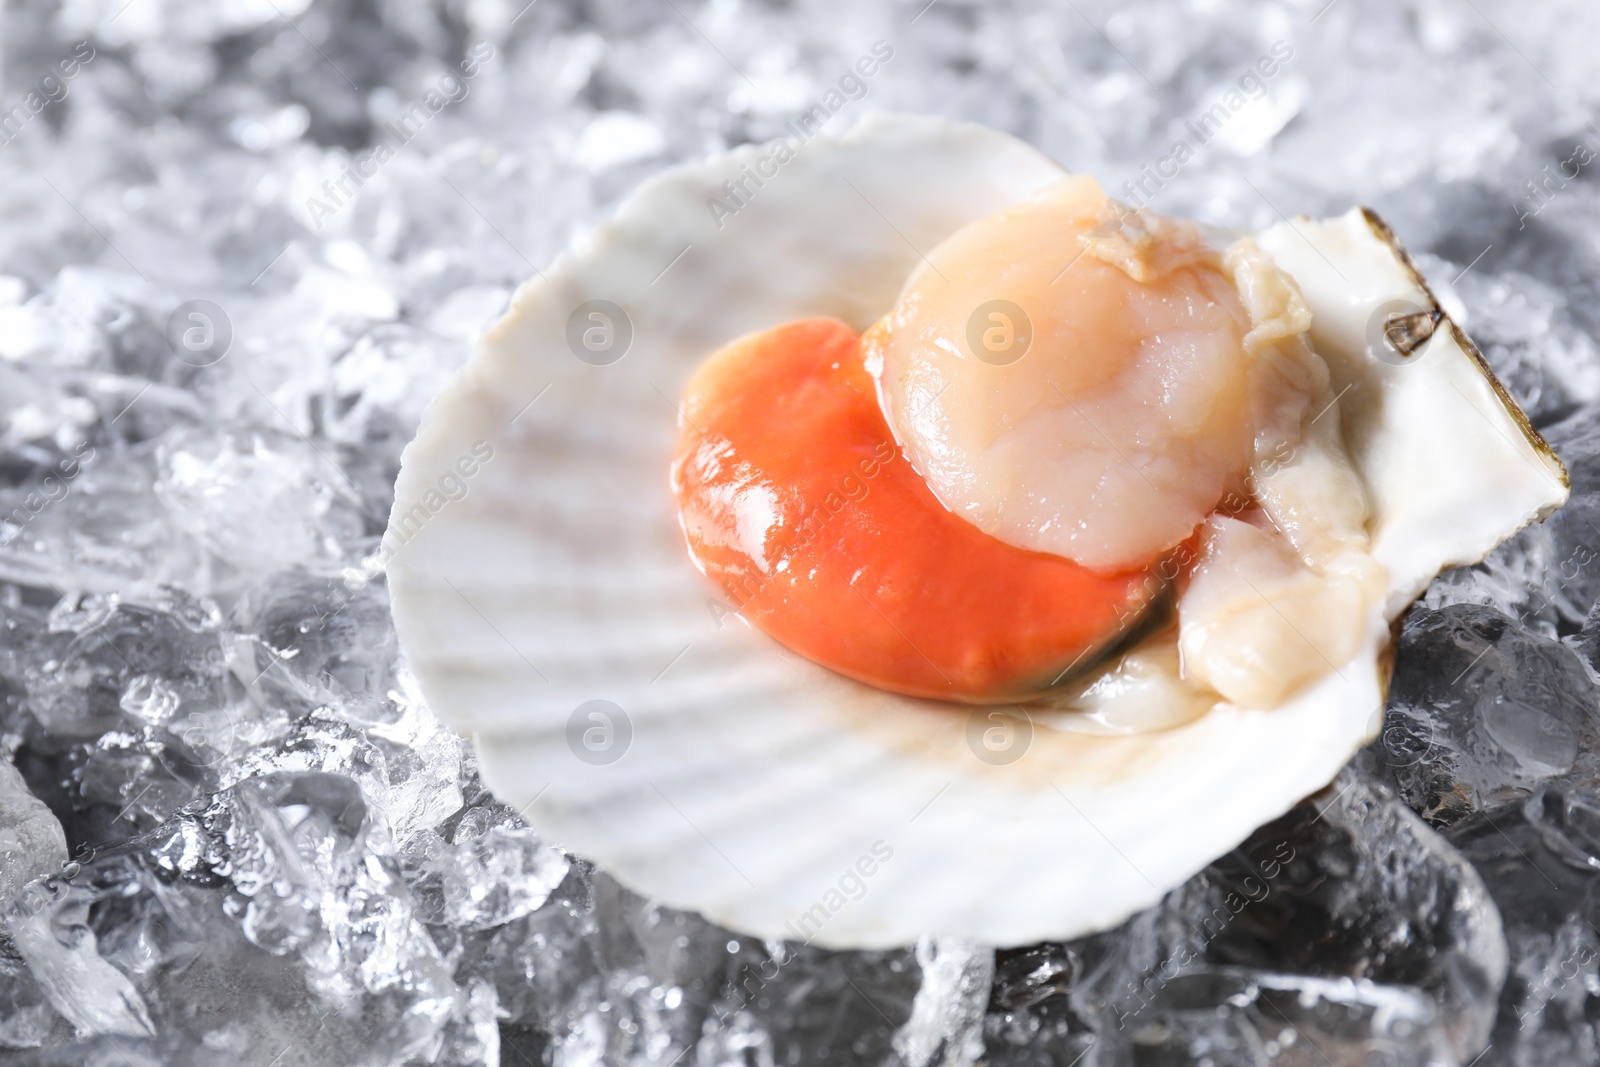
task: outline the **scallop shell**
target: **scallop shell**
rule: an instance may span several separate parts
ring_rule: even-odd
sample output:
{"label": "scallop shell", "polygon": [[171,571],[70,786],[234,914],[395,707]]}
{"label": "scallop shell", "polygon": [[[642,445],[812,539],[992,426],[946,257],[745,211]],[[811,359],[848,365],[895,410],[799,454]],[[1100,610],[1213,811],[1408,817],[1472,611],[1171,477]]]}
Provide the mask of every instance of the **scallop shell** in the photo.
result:
{"label": "scallop shell", "polygon": [[[928,117],[872,115],[840,136],[816,135],[778,165],[770,146],[750,146],[663,173],[634,192],[610,220],[526,286],[431,408],[404,456],[384,549],[399,639],[433,709],[475,742],[486,784],[558,844],[596,861],[637,892],[751,934],[843,947],[886,947],[938,933],[1009,945],[1080,935],[1124,921],[1328,781],[1380,726],[1391,623],[1443,566],[1471,561],[1566,499],[1565,473],[1431,295],[1387,229],[1369,213],[1279,224],[1259,239],[1303,286],[1314,313],[1314,341],[1343,389],[1349,444],[1376,501],[1375,552],[1393,575],[1392,595],[1372,615],[1360,653],[1283,706],[1262,713],[1222,705],[1182,728],[1121,738],[1061,732],[1013,712],[923,702],[860,686],[792,655],[742,621],[689,562],[668,484],[682,387],[701,358],[737,335],[805,316],[833,315],[863,329],[884,313],[921,255],[963,224],[1020,200],[1064,171],[1017,139],[979,127]],[[1385,363],[1368,344],[1369,323],[1389,305],[1432,320],[1427,344]],[[747,196],[731,202],[723,183],[744,179]]]}

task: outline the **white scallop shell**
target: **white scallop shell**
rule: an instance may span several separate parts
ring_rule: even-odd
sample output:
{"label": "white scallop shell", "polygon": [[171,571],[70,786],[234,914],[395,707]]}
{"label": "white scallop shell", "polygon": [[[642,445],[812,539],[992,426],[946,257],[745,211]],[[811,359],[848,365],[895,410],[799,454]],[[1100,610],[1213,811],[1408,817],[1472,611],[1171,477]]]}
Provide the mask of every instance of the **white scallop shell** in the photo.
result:
{"label": "white scallop shell", "polygon": [[[636,891],[748,933],[843,947],[892,946],[932,932],[1009,945],[1077,935],[1118,924],[1328,781],[1380,725],[1390,623],[1443,565],[1471,561],[1566,498],[1564,474],[1451,325],[1402,367],[1378,362],[1364,344],[1368,318],[1387,300],[1437,307],[1386,233],[1364,214],[1276,227],[1261,240],[1300,281],[1315,312],[1314,339],[1346,394],[1354,453],[1377,501],[1376,552],[1394,576],[1393,593],[1355,658],[1281,708],[1261,713],[1221,706],[1180,729],[1121,738],[1067,733],[868,689],[796,657],[720,608],[717,592],[689,562],[667,481],[682,386],[702,357],[737,335],[803,316],[834,315],[862,329],[886,311],[916,260],[959,226],[1018,200],[1063,173],[1054,162],[1004,134],[930,117],[870,116],[840,137],[816,136],[778,167],[768,146],[750,146],[660,175],[629,197],[613,219],[527,286],[429,412],[404,458],[385,548],[398,635],[433,709],[476,741],[486,783],[554,841],[601,864]],[[604,367],[579,360],[567,342],[569,316],[594,299],[623,307],[633,333],[623,358]],[[748,172],[764,180],[730,218],[707,203]],[[583,318],[592,342],[604,347],[606,320]]]}

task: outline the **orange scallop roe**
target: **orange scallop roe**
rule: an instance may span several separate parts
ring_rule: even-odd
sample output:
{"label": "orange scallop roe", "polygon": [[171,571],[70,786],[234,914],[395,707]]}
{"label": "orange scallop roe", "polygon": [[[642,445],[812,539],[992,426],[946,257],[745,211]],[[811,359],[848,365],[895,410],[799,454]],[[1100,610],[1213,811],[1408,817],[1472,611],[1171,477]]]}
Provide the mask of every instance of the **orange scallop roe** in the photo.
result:
{"label": "orange scallop roe", "polygon": [[681,444],[672,468],[672,482],[691,556],[749,622],[812,661],[868,685],[912,696],[981,703],[1023,699],[1080,672],[1120,646],[1165,592],[1152,567],[1100,574],[1060,556],[1016,548],[985,533],[941,504],[895,443],[862,360],[862,339],[843,322],[810,318],[744,337],[712,355],[697,371],[685,392]]}

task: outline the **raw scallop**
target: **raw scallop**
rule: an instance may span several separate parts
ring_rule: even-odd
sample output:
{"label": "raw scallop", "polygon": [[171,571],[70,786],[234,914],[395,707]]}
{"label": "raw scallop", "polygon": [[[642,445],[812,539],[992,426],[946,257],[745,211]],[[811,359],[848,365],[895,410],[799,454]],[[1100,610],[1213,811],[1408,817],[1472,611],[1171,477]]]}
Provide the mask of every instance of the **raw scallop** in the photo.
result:
{"label": "raw scallop", "polygon": [[[923,254],[964,224],[1015,203],[1064,175],[1057,164],[1007,135],[939,118],[868,116],[841,137],[817,136],[720,229],[705,203],[763,151],[754,145],[658,175],[629,197],[612,220],[522,289],[465,368],[433,403],[405,455],[385,549],[398,634],[432,708],[475,740],[487,784],[556,842],[603,865],[636,891],[749,933],[849,948],[899,945],[931,932],[1011,945],[1078,935],[1120,923],[1330,779],[1380,725],[1390,624],[1441,567],[1471,561],[1566,500],[1565,473],[1432,299],[1386,230],[1368,213],[1280,224],[1258,240],[1298,282],[1313,312],[1312,340],[1345,396],[1345,438],[1372,499],[1372,550],[1392,576],[1353,657],[1282,705],[1261,713],[1221,704],[1173,729],[1117,737],[1058,731],[1015,711],[957,708],[868,689],[791,655],[727,611],[687,559],[666,474],[677,436],[676,398],[702,358],[736,336],[797,318],[833,315],[862,330],[885,313]],[[1428,341],[1399,360],[1368,345],[1369,323],[1397,301],[1437,323]],[[463,499],[431,508],[428,491],[481,441],[494,449]],[[572,321],[613,326],[620,359],[568,346]]]}

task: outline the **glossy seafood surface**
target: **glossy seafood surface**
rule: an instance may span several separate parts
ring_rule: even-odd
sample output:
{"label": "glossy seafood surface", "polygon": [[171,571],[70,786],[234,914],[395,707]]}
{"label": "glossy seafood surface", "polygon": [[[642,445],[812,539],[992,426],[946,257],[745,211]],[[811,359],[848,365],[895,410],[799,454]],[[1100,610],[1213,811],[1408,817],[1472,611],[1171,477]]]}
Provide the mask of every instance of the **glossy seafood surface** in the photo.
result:
{"label": "glossy seafood surface", "polygon": [[841,321],[803,320],[747,337],[711,356],[692,379],[683,402],[683,436],[672,479],[691,556],[743,617],[806,658],[869,685],[907,695],[977,703],[1024,699],[1093,666],[1129,632],[1164,593],[1164,583],[1146,581],[1143,568],[1105,576],[1058,556],[1016,548],[986,534],[936,500],[893,440],[862,362],[860,337]]}
{"label": "glossy seafood surface", "polygon": [[1107,570],[1143,565],[1187,539],[1230,490],[1242,489],[1254,453],[1248,363],[1242,342],[1251,320],[1220,259],[1191,225],[1146,214],[1124,218],[1092,180],[1074,176],[1017,205],[980,220],[945,241],[913,272],[871,355],[894,431],[940,501],[987,532],[1011,543]]}

